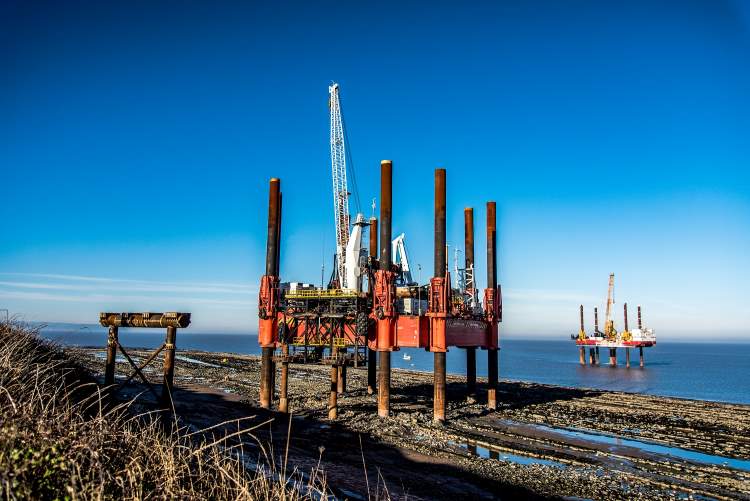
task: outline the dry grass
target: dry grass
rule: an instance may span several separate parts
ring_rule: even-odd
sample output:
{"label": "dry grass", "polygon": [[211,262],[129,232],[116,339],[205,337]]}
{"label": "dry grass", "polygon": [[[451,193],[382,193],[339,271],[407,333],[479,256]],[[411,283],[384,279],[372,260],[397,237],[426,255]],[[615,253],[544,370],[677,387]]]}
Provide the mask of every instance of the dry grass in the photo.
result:
{"label": "dry grass", "polygon": [[184,428],[166,434],[156,418],[149,415],[133,416],[127,409],[127,403],[108,406],[92,376],[71,356],[52,343],[40,339],[34,331],[21,325],[0,323],[0,499],[281,499],[290,500],[327,497],[328,491],[324,475],[317,469],[305,474],[294,470],[286,475],[286,465],[277,467],[264,455],[248,458],[244,453],[243,441],[255,440],[250,431],[260,423],[237,422],[235,427],[247,427],[229,440],[225,438],[209,443],[204,438],[208,433],[188,433]]}

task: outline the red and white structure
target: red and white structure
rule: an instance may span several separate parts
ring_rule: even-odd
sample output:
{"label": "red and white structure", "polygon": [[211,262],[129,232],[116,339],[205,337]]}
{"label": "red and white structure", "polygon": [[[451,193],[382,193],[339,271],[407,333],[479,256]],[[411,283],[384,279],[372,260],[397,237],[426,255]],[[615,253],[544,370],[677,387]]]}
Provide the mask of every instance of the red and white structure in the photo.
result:
{"label": "red and white structure", "polygon": [[584,322],[584,306],[580,305],[580,325],[579,334],[570,336],[579,348],[580,364],[586,365],[585,349],[589,347],[589,365],[599,365],[599,348],[609,348],[610,366],[617,366],[617,357],[616,352],[617,348],[626,348],[626,366],[630,368],[630,348],[639,348],[640,367],[644,366],[643,348],[653,347],[657,343],[653,328],[643,328],[641,306],[637,305],[637,329],[629,329],[627,302],[623,304],[624,322],[624,330],[617,332],[612,314],[612,307],[614,303],[614,273],[610,274],[604,333],[598,329],[598,310],[594,307],[594,333],[588,334],[585,329]]}

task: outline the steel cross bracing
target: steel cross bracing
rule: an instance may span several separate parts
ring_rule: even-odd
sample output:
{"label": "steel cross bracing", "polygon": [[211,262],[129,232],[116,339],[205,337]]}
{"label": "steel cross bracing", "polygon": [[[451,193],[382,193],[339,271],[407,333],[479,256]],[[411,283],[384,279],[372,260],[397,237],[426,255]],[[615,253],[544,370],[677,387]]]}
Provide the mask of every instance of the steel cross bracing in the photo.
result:
{"label": "steel cross bracing", "polygon": [[280,305],[283,311],[281,316],[279,333],[281,342],[290,346],[293,351],[289,354],[297,361],[325,361],[324,350],[329,350],[329,356],[333,355],[334,347],[338,350],[341,359],[355,366],[366,363],[367,334],[369,325],[367,300],[356,295],[322,295],[318,296],[301,296],[283,297]]}
{"label": "steel cross bracing", "polygon": [[335,83],[329,86],[330,134],[334,211],[336,238],[336,255],[337,275],[339,283],[339,288],[347,288],[345,268],[345,251],[347,246],[349,235],[350,216],[348,200],[348,190],[346,172],[346,154],[343,127],[339,97],[339,85]]}
{"label": "steel cross bracing", "polygon": [[[446,170],[441,168],[435,170],[434,229],[434,273],[424,294],[429,306],[417,314],[402,312],[401,300],[413,299],[425,286],[397,288],[396,277],[399,267],[392,259],[392,192],[393,166],[390,160],[382,160],[380,167],[381,210],[379,219],[372,219],[368,254],[361,267],[368,280],[368,288],[361,291],[348,289],[296,291],[279,286],[278,250],[280,246],[280,179],[272,178],[269,185],[268,238],[266,244],[266,275],[262,276],[259,297],[259,343],[262,348],[260,396],[261,407],[269,409],[274,403],[276,363],[281,363],[281,383],[279,387],[279,411],[288,412],[289,363],[296,361],[310,361],[331,364],[328,409],[328,419],[337,419],[337,395],[346,393],[346,366],[366,365],[368,393],[378,393],[378,417],[387,418],[390,413],[391,357],[393,351],[411,348],[426,349],[434,354],[434,375],[433,419],[444,422],[446,415],[446,352],[452,347],[467,348],[467,381],[476,379],[476,353],[477,348],[485,349],[487,354],[487,409],[497,409],[498,353],[498,324],[501,320],[502,300],[497,278],[496,202],[487,202],[487,286],[484,290],[483,308],[467,309],[453,301],[451,275],[447,270],[446,221]],[[465,240],[467,249],[473,249],[473,225],[465,216]],[[331,89],[332,124],[336,123],[337,92],[335,85]],[[474,280],[473,258],[467,265]],[[332,150],[336,159],[336,146],[344,146],[333,140]],[[362,238],[352,232],[350,243]],[[273,355],[281,347],[281,355]]]}

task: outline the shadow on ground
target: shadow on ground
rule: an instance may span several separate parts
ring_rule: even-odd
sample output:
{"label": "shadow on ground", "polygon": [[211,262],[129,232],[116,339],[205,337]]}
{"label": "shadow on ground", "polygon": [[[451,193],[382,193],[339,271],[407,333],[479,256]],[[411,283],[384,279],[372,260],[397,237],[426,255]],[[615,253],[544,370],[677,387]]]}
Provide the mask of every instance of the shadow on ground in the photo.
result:
{"label": "shadow on ground", "polygon": [[[352,432],[342,421],[332,422],[308,416],[293,416],[288,451],[288,466],[309,474],[319,462],[337,498],[368,499],[368,483],[370,495],[385,498],[384,485],[391,499],[417,498],[432,499],[546,499],[524,488],[505,484],[476,474],[453,463],[449,459],[432,457],[410,450],[382,443],[368,433]],[[238,427],[246,428],[271,420],[271,422],[252,431],[253,438],[246,434],[234,438],[227,444],[236,445],[240,439],[245,456],[252,459],[265,458],[279,465],[284,464],[289,416],[260,408],[243,401],[239,395],[208,387],[182,385],[174,389],[173,400],[176,413],[181,422],[197,429],[209,428],[231,420],[235,421],[212,429],[207,438],[213,440],[238,431]],[[418,385],[393,392],[393,407],[418,406],[424,411],[424,399],[432,399],[432,386]],[[155,408],[155,399],[142,384],[130,384],[119,392],[119,399],[129,399],[139,395],[137,406],[140,411]],[[369,414],[377,421],[375,400],[370,404],[346,406],[348,410]],[[465,386],[456,383],[448,386],[449,398],[456,399],[465,394]],[[350,392],[356,394],[365,390],[357,388]],[[247,417],[239,426],[236,420]]]}

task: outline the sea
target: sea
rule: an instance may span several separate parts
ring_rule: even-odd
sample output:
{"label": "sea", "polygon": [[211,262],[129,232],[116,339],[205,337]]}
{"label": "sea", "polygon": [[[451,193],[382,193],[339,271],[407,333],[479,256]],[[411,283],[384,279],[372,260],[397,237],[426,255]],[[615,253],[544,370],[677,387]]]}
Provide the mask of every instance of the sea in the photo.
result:
{"label": "sea", "polygon": [[[578,349],[570,339],[535,340],[515,339],[502,339],[499,359],[501,379],[574,387],[622,391],[685,398],[746,404],[750,404],[750,343],[692,343],[663,341],[653,347],[644,349],[645,368],[638,367],[638,349],[631,350],[631,368],[625,368],[625,349],[618,349],[618,367],[608,367],[608,350],[600,350],[601,366],[580,366]],[[177,349],[185,349],[259,355],[257,336],[249,334],[201,333],[178,331]],[[70,346],[105,346],[107,335],[103,328],[91,326],[55,327],[51,326],[41,329],[42,336]],[[392,367],[424,371],[432,371],[433,354],[419,349],[405,349],[392,354]],[[162,344],[165,336],[161,330],[122,329],[119,335],[123,346],[154,348]],[[466,360],[465,350],[454,348],[447,353],[447,371],[453,374],[465,374]],[[487,370],[486,352],[477,349],[477,376],[486,376]],[[404,355],[410,356],[410,360],[404,359]]]}

